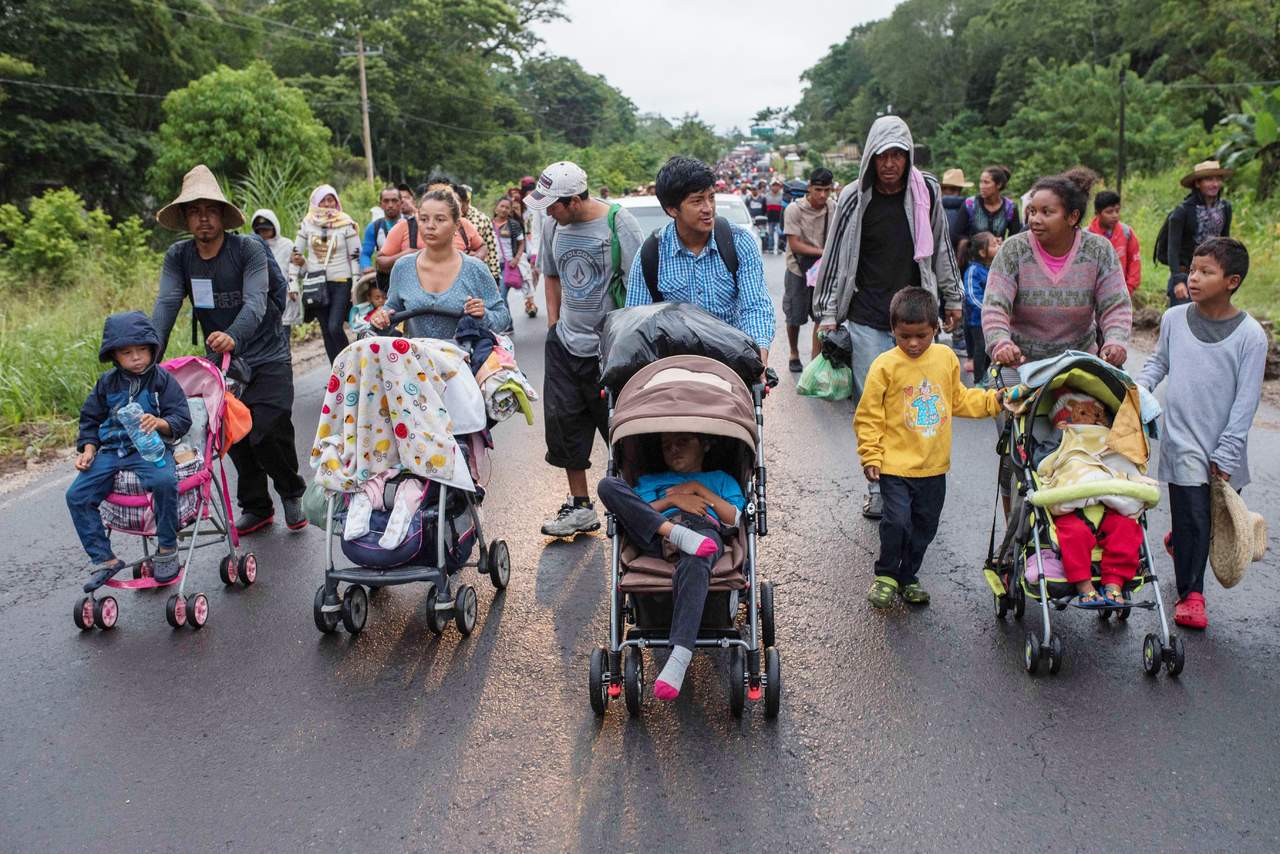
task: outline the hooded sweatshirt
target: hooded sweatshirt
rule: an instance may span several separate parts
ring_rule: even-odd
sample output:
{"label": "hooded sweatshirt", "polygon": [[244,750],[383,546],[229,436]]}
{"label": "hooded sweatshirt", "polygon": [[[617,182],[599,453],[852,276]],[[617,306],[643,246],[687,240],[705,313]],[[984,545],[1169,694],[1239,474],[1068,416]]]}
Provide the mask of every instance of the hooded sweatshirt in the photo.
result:
{"label": "hooded sweatshirt", "polygon": [[[306,258],[305,273],[324,271],[328,282],[352,282],[358,277],[361,241],[354,221],[342,211],[340,199],[336,209],[320,208],[319,203],[327,194],[338,198],[337,192],[329,185],[320,185],[311,195],[309,212],[302,222],[293,249]],[[288,277],[295,278],[299,268],[291,265]]]}
{"label": "hooded sweatshirt", "polygon": [[[252,224],[261,218],[270,222],[275,231],[275,236],[270,240],[264,240],[282,271],[289,270],[293,247],[293,243],[283,236],[278,217],[269,209],[257,209],[249,220],[251,230]],[[291,290],[295,287],[291,278],[290,283]]]}
{"label": "hooded sweatshirt", "polygon": [[127,432],[116,416],[117,410],[134,400],[144,411],[164,419],[170,427],[172,440],[180,438],[190,429],[191,419],[185,394],[177,380],[156,364],[160,346],[159,334],[143,312],[134,311],[109,316],[105,322],[99,357],[102,362],[114,361],[114,351],[127,346],[146,344],[152,351],[152,362],[141,374],[135,374],[117,365],[99,378],[81,410],[76,448],[79,453],[88,444],[97,445],[99,453],[112,452],[126,457],[134,448]]}
{"label": "hooded sweatshirt", "polygon": [[[850,183],[841,193],[829,232],[820,275],[815,289],[813,306],[820,323],[835,323],[847,319],[856,289],[856,277],[861,250],[863,216],[872,198],[875,176],[873,153],[888,142],[904,146],[908,154],[908,173],[905,177],[904,205],[913,240],[918,240],[916,233],[915,201],[910,174],[913,164],[914,145],[909,128],[899,116],[885,116],[876,120],[870,128],[863,150],[858,180]],[[944,206],[941,202],[941,188],[933,174],[921,173],[934,202],[930,216],[934,249],[932,254],[916,262],[920,273],[920,285],[934,295],[947,310],[959,310],[962,306],[962,294]]]}

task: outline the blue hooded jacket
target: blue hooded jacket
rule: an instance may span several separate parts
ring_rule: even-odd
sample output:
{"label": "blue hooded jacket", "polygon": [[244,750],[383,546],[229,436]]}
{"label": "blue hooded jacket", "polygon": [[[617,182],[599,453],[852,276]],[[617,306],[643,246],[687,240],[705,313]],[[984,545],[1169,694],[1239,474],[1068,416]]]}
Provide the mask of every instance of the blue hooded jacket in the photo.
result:
{"label": "blue hooded jacket", "polygon": [[114,351],[127,346],[144,345],[151,347],[153,361],[141,374],[134,374],[118,366],[101,375],[82,407],[76,449],[81,452],[87,444],[97,445],[99,452],[110,451],[124,457],[134,450],[127,432],[116,416],[117,409],[135,400],[144,411],[158,416],[169,424],[173,440],[182,437],[191,426],[191,418],[184,391],[175,379],[154,362],[159,346],[159,337],[149,318],[139,311],[110,315],[105,321],[99,357],[102,362],[114,361]]}

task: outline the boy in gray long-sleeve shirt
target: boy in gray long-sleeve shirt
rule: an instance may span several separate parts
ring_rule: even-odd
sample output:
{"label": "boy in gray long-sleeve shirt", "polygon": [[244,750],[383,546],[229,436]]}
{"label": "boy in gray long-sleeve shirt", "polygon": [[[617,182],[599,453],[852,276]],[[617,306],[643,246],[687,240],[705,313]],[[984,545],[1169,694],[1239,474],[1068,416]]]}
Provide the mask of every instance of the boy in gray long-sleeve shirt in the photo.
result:
{"label": "boy in gray long-sleeve shirt", "polygon": [[1151,391],[1168,376],[1158,477],[1169,484],[1172,533],[1165,539],[1173,554],[1178,593],[1174,617],[1176,624],[1199,630],[1208,627],[1202,588],[1210,541],[1210,479],[1225,479],[1239,491],[1248,483],[1247,436],[1259,403],[1268,343],[1267,336],[1258,322],[1230,302],[1248,272],[1248,253],[1242,242],[1229,238],[1212,238],[1196,248],[1187,283],[1192,303],[1172,307],[1163,315],[1157,349],[1142,370],[1139,383]]}

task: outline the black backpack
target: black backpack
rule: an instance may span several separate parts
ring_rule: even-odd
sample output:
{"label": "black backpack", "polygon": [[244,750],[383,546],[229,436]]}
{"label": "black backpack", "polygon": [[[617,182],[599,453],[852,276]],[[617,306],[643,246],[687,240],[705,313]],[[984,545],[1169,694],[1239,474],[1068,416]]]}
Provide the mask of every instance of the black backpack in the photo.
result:
{"label": "black backpack", "polygon": [[1170,220],[1172,216],[1172,212],[1166,216],[1166,217],[1159,231],[1155,242],[1153,254],[1153,261],[1159,264],[1172,267],[1168,258],[1168,240],[1170,224]]}
{"label": "black backpack", "polygon": [[[663,299],[658,287],[659,265],[659,236],[662,229],[658,229],[647,238],[641,248],[640,257],[643,275],[653,303],[662,303]],[[719,253],[722,260],[732,277],[736,288],[738,282],[739,261],[733,237],[732,227],[727,219],[717,216],[714,221],[713,232]]]}

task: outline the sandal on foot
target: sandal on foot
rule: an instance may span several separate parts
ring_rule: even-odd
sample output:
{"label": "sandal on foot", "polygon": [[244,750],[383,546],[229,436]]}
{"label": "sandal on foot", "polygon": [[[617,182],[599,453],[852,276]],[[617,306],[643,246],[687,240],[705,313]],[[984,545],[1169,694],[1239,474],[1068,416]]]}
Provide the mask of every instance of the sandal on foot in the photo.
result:
{"label": "sandal on foot", "polygon": [[1080,593],[1069,603],[1081,609],[1091,610],[1108,607],[1110,603],[1100,594],[1095,591],[1094,592]]}
{"label": "sandal on foot", "polygon": [[1124,607],[1129,604],[1125,599],[1123,591],[1118,589],[1113,591],[1108,590],[1104,588],[1101,594],[1108,605],[1116,607]]}
{"label": "sandal on foot", "polygon": [[899,585],[896,579],[886,576],[876,576],[867,595],[868,602],[875,608],[884,609],[892,606],[895,595],[898,591]]}
{"label": "sandal on foot", "polygon": [[91,593],[98,589],[118,573],[125,568],[125,563],[116,557],[106,562],[99,564],[93,564],[91,568],[93,572],[88,582],[84,584],[83,589],[84,593]]}
{"label": "sandal on foot", "polygon": [[929,604],[930,598],[929,593],[916,581],[905,586],[900,590],[900,594],[904,601],[913,605],[925,605]]}

